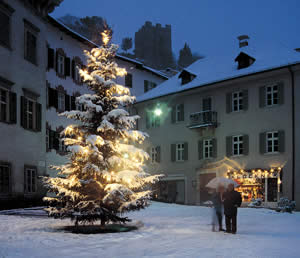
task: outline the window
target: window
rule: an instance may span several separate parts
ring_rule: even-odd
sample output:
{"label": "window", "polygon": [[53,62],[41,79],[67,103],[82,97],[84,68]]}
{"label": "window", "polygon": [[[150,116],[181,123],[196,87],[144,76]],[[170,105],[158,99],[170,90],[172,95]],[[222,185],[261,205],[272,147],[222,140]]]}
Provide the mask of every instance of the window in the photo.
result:
{"label": "window", "polygon": [[60,138],[59,139],[59,150],[58,148],[59,152],[65,153],[66,151],[67,153],[67,147],[64,143],[64,140]]}
{"label": "window", "polygon": [[80,104],[76,102],[75,106],[76,104],[76,110],[81,111],[85,110],[83,108],[83,104]]}
{"label": "window", "polygon": [[24,174],[24,192],[27,193],[35,193],[36,191],[36,168],[30,167],[25,167]]}
{"label": "window", "polygon": [[[36,99],[34,98],[30,98],[25,96],[21,96],[21,126],[25,129],[33,130],[38,132],[41,131],[42,113],[42,108],[41,104],[37,103]],[[28,92],[23,88],[24,93]]]}
{"label": "window", "polygon": [[184,143],[179,143],[177,144],[176,145],[176,161],[184,161]]}
{"label": "window", "polygon": [[6,163],[1,163],[0,161],[0,194],[3,193],[9,193],[10,187],[10,164]]}
{"label": "window", "polygon": [[61,111],[65,111],[65,94],[63,92],[59,91],[58,92],[58,110]]}
{"label": "window", "polygon": [[146,80],[144,80],[144,92],[146,92],[156,87],[158,85],[156,83]]}
{"label": "window", "polygon": [[132,74],[128,73],[125,75],[125,86],[129,88],[132,88]]}
{"label": "window", "polygon": [[148,111],[146,113],[146,128],[156,128],[160,126],[160,116],[155,115],[154,112]]}
{"label": "window", "polygon": [[0,44],[4,46],[9,47],[10,45],[10,15],[9,15],[5,12],[0,9]]}
{"label": "window", "polygon": [[243,155],[244,148],[243,145],[243,135],[239,135],[237,136],[233,136],[232,139],[232,145],[233,155],[236,156]]}
{"label": "window", "polygon": [[0,89],[0,121],[8,121],[8,91],[1,88]]}
{"label": "window", "polygon": [[266,135],[267,139],[266,140],[266,147],[267,153],[275,153],[279,152],[279,135],[278,131],[274,131],[272,132],[267,132]]}
{"label": "window", "polygon": [[212,139],[206,139],[208,140],[204,140],[203,143],[203,155],[204,159],[208,159],[213,157],[213,144]]}
{"label": "window", "polygon": [[26,27],[25,28],[25,59],[34,64],[37,64],[37,35],[32,31]]}
{"label": "window", "polygon": [[26,125],[28,129],[34,129],[35,127],[35,121],[34,116],[33,114],[35,113],[34,106],[35,106],[33,101],[28,99],[27,102],[25,114],[27,118],[26,121],[27,119],[27,125]]}
{"label": "window", "polygon": [[60,75],[64,75],[65,73],[65,66],[64,68],[65,62],[65,58],[62,54],[58,54],[57,59],[57,71]]}
{"label": "window", "polygon": [[177,104],[174,109],[175,121],[176,122],[184,121],[184,104]]}
{"label": "window", "polygon": [[241,91],[237,91],[239,92],[233,92],[232,95],[232,110],[233,112],[237,112],[243,110],[243,92]]}
{"label": "window", "polygon": [[208,98],[204,98],[202,102],[203,106],[202,104],[202,110],[205,111],[211,111],[212,109],[212,104],[211,104],[212,102],[210,97]]}
{"label": "window", "polygon": [[272,86],[267,86],[266,89],[266,102],[267,106],[271,106],[279,104],[279,92],[278,85],[274,85]]}
{"label": "window", "polygon": [[46,151],[49,151],[50,149],[50,129],[48,128],[46,128]]}
{"label": "window", "polygon": [[151,162],[154,163],[157,161],[157,152],[155,147],[153,147],[152,146],[150,155],[151,157]]}

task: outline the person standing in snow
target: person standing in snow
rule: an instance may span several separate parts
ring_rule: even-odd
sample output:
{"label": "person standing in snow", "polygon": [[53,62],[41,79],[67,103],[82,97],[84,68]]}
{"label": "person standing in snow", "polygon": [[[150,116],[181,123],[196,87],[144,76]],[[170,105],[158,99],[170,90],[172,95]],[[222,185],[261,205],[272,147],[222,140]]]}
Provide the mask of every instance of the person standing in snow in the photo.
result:
{"label": "person standing in snow", "polygon": [[237,230],[237,208],[241,206],[242,200],[240,193],[234,190],[234,186],[233,184],[229,184],[227,190],[224,194],[223,196],[224,200],[224,210],[226,226],[226,232],[229,233],[235,234]]}
{"label": "person standing in snow", "polygon": [[213,213],[212,230],[212,231],[216,231],[216,225],[218,222],[219,227],[219,231],[224,231],[223,227],[222,229],[223,211],[223,196],[225,189],[223,185],[219,185],[217,188],[215,193],[213,194],[212,199],[214,209]]}

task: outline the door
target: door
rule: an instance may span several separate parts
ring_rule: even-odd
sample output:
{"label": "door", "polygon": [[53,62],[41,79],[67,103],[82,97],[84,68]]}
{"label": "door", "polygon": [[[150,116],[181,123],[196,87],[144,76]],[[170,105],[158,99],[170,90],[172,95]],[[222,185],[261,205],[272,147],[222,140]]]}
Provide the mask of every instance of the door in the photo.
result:
{"label": "door", "polygon": [[208,194],[208,189],[205,187],[210,180],[216,177],[216,173],[209,173],[205,174],[200,174],[199,180],[200,184],[200,204],[202,204],[207,201],[211,199],[210,196],[209,192]]}

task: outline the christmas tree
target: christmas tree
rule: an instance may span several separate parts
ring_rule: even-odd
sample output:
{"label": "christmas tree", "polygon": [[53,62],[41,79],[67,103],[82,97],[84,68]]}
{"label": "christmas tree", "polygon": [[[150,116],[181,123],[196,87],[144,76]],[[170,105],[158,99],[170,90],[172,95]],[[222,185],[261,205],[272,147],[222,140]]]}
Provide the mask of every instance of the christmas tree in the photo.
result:
{"label": "christmas tree", "polygon": [[47,210],[49,215],[58,218],[70,218],[75,221],[75,225],[82,223],[92,223],[100,220],[102,226],[109,222],[122,222],[131,221],[126,217],[121,217],[122,214],[129,211],[138,210],[147,206],[151,197],[151,185],[159,180],[159,175],[151,175],[145,172],[145,161],[149,158],[148,154],[139,147],[148,135],[144,133],[134,129],[138,116],[130,116],[125,108],[135,102],[135,97],[130,95],[129,89],[121,85],[116,84],[114,80],[118,77],[126,75],[126,70],[118,67],[114,60],[118,47],[110,42],[110,31],[106,30],[102,33],[103,39],[103,46],[84,52],[87,57],[87,69],[80,70],[80,74],[92,94],[85,94],[76,98],[77,103],[84,106],[84,111],[74,110],[59,114],[81,122],[76,125],[68,125],[61,134],[69,152],[69,161],[64,165],[51,167],[58,170],[58,177],[46,178],[45,182],[50,192],[55,192],[55,197],[46,197],[45,200],[49,202],[50,206]]}

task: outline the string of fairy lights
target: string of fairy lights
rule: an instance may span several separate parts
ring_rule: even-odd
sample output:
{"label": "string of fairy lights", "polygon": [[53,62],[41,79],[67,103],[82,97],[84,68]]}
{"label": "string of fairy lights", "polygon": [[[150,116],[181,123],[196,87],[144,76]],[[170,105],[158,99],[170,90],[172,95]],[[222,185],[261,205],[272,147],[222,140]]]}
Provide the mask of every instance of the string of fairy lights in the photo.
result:
{"label": "string of fairy lights", "polygon": [[282,168],[280,167],[275,167],[277,168],[263,169],[259,168],[257,169],[243,170],[245,169],[235,170],[228,169],[226,177],[229,178],[236,179],[251,178],[255,179],[268,178],[279,178],[282,171]]}

